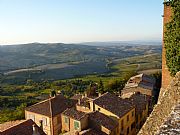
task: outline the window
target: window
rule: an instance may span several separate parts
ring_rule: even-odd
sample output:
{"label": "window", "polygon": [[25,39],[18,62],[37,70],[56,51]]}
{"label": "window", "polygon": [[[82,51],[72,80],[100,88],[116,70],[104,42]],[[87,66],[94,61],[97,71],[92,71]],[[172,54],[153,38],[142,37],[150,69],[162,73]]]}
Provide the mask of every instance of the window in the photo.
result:
{"label": "window", "polygon": [[79,129],[79,122],[78,121],[74,121],[74,129],[77,130]]}
{"label": "window", "polygon": [[138,122],[138,114],[136,117],[136,122]]}
{"label": "window", "polygon": [[131,125],[131,132],[135,127],[135,123],[134,121]]}
{"label": "window", "polygon": [[69,122],[69,118],[65,117],[64,119],[66,124],[70,123]]}
{"label": "window", "polygon": [[43,125],[47,126],[47,118],[43,117],[42,119]]}
{"label": "window", "polygon": [[129,126],[127,129],[127,135],[129,134]]}
{"label": "window", "polygon": [[57,123],[60,124],[61,122],[61,117],[59,115],[57,118]]}
{"label": "window", "polygon": [[57,117],[54,117],[53,120],[55,125],[57,125]]}
{"label": "window", "polygon": [[129,115],[127,115],[127,123],[129,120]]}
{"label": "window", "polygon": [[124,120],[122,118],[121,125],[121,129],[123,132],[124,128]]}
{"label": "window", "polygon": [[132,113],[132,118],[134,115],[134,110]]}
{"label": "window", "polygon": [[143,112],[140,113],[140,118],[142,118]]}
{"label": "window", "polygon": [[35,121],[35,115],[31,114],[29,114],[29,119],[33,119],[31,120]]}
{"label": "window", "polygon": [[58,132],[59,135],[61,133],[61,129],[59,129]]}

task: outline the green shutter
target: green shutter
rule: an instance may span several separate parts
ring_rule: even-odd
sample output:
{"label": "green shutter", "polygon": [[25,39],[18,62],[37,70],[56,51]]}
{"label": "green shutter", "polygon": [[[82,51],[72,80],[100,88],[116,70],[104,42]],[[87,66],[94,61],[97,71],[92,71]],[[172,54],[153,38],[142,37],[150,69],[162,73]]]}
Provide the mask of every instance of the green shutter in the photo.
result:
{"label": "green shutter", "polygon": [[79,128],[79,122],[75,121],[74,122],[74,126],[75,130],[78,130]]}
{"label": "green shutter", "polygon": [[69,120],[66,116],[64,120],[65,120],[65,123],[69,123]]}

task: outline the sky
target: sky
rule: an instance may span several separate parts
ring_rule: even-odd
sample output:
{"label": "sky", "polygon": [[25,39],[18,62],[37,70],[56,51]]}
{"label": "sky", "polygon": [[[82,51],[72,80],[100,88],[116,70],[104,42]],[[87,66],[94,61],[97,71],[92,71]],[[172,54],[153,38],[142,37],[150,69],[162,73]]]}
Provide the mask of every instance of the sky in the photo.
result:
{"label": "sky", "polygon": [[163,14],[163,0],[0,0],[0,45],[17,44],[37,42],[46,43],[54,43],[58,42],[69,43],[87,42],[100,41],[129,41],[136,40],[159,41],[162,39],[162,19],[161,15]]}

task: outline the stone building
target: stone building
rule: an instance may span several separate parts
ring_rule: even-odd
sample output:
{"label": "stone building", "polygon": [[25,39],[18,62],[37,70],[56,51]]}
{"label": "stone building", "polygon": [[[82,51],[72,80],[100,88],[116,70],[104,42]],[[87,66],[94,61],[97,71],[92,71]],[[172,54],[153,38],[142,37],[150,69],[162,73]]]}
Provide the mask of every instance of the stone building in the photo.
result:
{"label": "stone building", "polygon": [[87,134],[90,132],[95,132],[101,134],[112,135],[116,135],[118,130],[118,122],[112,119],[104,114],[101,113],[97,111],[89,113],[85,113],[77,110],[75,108],[71,108],[66,110],[62,113],[62,130],[67,132],[66,134],[78,133],[79,134]]}
{"label": "stone building", "polygon": [[136,94],[130,95],[132,96],[127,99],[126,100],[130,101],[134,106],[135,104],[135,113],[136,121],[135,119],[136,127],[136,134],[139,131],[145,122],[148,116],[149,112],[149,102],[147,96],[148,95],[144,95],[139,93],[134,93]]}
{"label": "stone building", "polygon": [[135,106],[128,102],[120,98],[113,94],[107,93],[106,93],[95,99],[90,102],[90,107],[92,111],[99,111],[99,112],[108,116],[115,120],[119,123],[119,125],[117,133],[118,134],[128,135],[127,134],[131,135],[135,134]]}
{"label": "stone building", "polygon": [[62,114],[62,131],[67,131],[67,132],[75,130],[73,131],[81,131],[85,129],[87,129],[88,125],[88,115],[85,113],[77,110],[73,107],[74,108],[69,108],[65,110]]}
{"label": "stone building", "polygon": [[130,78],[126,84],[124,89],[122,91],[122,95],[125,94],[132,92],[139,92],[146,95],[151,96],[153,96],[153,91],[155,87],[155,80],[154,78],[144,74],[141,74],[134,76]]}
{"label": "stone building", "polygon": [[39,126],[40,126],[47,135],[59,135],[59,133],[61,133],[62,124],[61,119],[61,113],[68,108],[70,108],[73,106],[75,106],[76,102],[73,100],[66,99],[65,97],[61,95],[56,95],[58,96],[51,97],[48,99],[38,103],[26,108],[25,111],[25,118],[27,119],[31,119]]}

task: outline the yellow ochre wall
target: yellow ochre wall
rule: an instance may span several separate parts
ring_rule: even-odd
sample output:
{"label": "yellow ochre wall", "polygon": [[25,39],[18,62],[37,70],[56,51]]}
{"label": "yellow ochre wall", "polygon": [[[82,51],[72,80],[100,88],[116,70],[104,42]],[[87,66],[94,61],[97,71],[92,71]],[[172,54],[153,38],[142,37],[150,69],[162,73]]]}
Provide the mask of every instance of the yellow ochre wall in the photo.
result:
{"label": "yellow ochre wall", "polygon": [[[119,119],[119,125],[120,133],[123,133],[123,135],[127,135],[127,131],[127,130],[129,126],[129,134],[128,135],[134,135],[135,134],[135,108],[134,108],[128,112],[123,116]],[[123,124],[123,130],[121,129],[122,125],[122,119],[124,121]],[[131,126],[134,122],[134,128],[132,129],[131,130]],[[127,121],[127,117],[129,116],[129,121]],[[133,116],[132,114],[133,112]]]}
{"label": "yellow ochre wall", "polygon": [[[30,114],[35,116],[35,121],[34,121],[39,127],[40,125],[40,120],[42,120],[42,118],[46,118],[47,120],[47,125],[43,125],[43,131],[48,135],[59,135],[59,134],[61,131],[61,114],[59,114],[54,117],[53,118],[53,119],[44,115],[39,114],[31,112],[25,110],[25,119],[30,119],[29,116]],[[52,131],[51,120],[53,120],[53,134]]]}
{"label": "yellow ochre wall", "polygon": [[[128,126],[130,130],[129,129],[129,134],[127,135],[134,135],[135,133],[135,127],[132,131],[131,128],[131,124],[135,122],[135,108],[134,108],[128,112],[123,116],[120,118],[116,115],[109,111],[95,104],[94,105],[94,110],[97,111],[98,111],[118,121],[119,123],[119,127],[117,131],[117,134],[120,134],[121,132],[121,127],[120,129],[121,125],[121,120],[124,119],[124,129],[123,131],[124,135],[126,135],[127,131]],[[127,117],[129,114],[129,120],[127,123]],[[132,112],[134,112],[134,116],[132,118]]]}
{"label": "yellow ochre wall", "polygon": [[[79,121],[71,118],[67,116],[62,114],[62,131],[74,131],[75,130],[74,125],[74,121],[75,121],[79,122],[79,126],[80,126],[78,130],[76,131],[81,131],[87,128],[88,126],[88,116],[85,116],[80,120]],[[70,123],[66,124],[64,119],[65,119],[66,116],[69,120],[69,122]]]}
{"label": "yellow ochre wall", "polygon": [[49,117],[42,115],[31,112],[25,110],[25,119],[30,119],[29,116],[30,114],[35,116],[35,121],[34,122],[39,126],[40,126],[40,122],[39,121],[43,119],[41,118],[47,118],[47,126],[43,125],[43,130],[47,135],[51,135],[51,134],[50,126],[51,120]]}
{"label": "yellow ochre wall", "polygon": [[[137,119],[136,124],[136,132],[138,132],[142,125],[141,126],[141,122],[143,125],[148,116],[148,104],[146,104],[146,108],[141,112],[141,114],[139,113],[140,114],[136,114]],[[142,114],[142,116],[140,115]]]}

